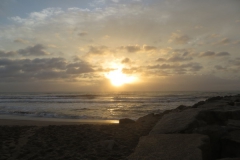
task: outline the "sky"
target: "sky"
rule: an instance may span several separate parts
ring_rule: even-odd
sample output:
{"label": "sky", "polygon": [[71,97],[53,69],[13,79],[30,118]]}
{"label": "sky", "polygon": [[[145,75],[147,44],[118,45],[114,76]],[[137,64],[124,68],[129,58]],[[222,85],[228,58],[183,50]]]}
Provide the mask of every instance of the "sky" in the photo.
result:
{"label": "sky", "polygon": [[211,91],[240,90],[240,0],[234,0],[114,0],[21,0],[0,0],[0,91],[6,92],[63,91],[75,92],[90,91]]}

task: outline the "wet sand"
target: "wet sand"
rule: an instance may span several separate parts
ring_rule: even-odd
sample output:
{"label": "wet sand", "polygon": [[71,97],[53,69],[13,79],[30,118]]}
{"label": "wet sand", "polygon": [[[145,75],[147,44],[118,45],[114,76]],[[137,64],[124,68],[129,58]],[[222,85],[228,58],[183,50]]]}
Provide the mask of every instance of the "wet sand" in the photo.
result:
{"label": "wet sand", "polygon": [[12,126],[10,125],[27,126],[39,126],[58,125],[72,125],[89,124],[117,124],[120,122],[117,120],[96,120],[72,119],[66,119],[48,118],[41,118],[31,117],[17,116],[1,115],[0,118],[0,126],[3,125],[7,125]]}
{"label": "wet sand", "polygon": [[46,121],[29,120],[9,119],[0,119],[0,141],[1,145],[0,152],[0,159],[7,159],[5,160],[16,159],[24,160],[31,159],[80,159],[116,159],[126,159],[134,150],[141,136],[147,135],[153,126],[157,121],[159,117],[156,117],[147,122],[139,121],[135,123],[124,124],[96,122],[86,123],[88,122]]}

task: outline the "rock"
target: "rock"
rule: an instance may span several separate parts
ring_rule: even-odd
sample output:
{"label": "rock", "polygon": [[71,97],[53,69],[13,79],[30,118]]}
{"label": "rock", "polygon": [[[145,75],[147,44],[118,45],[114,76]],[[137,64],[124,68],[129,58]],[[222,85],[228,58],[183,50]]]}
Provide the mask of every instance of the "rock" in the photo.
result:
{"label": "rock", "polygon": [[[236,130],[236,131],[229,132],[229,134],[225,137],[223,138],[226,139],[227,139],[240,144],[240,130]],[[239,153],[240,155],[240,152]]]}
{"label": "rock", "polygon": [[222,159],[217,159],[220,160],[240,160],[240,158],[224,158]]}
{"label": "rock", "polygon": [[240,160],[240,158],[224,158],[222,159],[216,159],[219,160]]}
{"label": "rock", "polygon": [[131,119],[127,118],[123,118],[125,119],[120,119],[119,122],[119,124],[128,124],[135,123],[135,121]]}
{"label": "rock", "polygon": [[136,151],[127,158],[130,160],[154,160],[158,159],[165,160],[210,160],[211,158],[210,150],[209,145],[209,140],[207,136],[196,134],[159,134],[157,135],[151,135],[143,137],[141,137],[139,142],[135,150]]}
{"label": "rock", "polygon": [[229,119],[236,120],[240,120],[240,109],[239,107],[229,106],[218,106],[217,104],[213,107],[193,108],[185,110],[181,112],[172,112],[164,115],[153,128],[150,134],[156,134],[177,133],[190,133],[196,128],[205,126],[210,125],[226,125]]}
{"label": "rock", "polygon": [[154,126],[150,133],[151,134],[158,134],[175,133],[182,133],[191,128],[195,128],[195,127],[199,126],[197,119],[196,120],[197,116],[201,110],[193,109],[191,109],[181,112],[170,113],[163,116],[161,120]]}
{"label": "rock", "polygon": [[202,105],[205,104],[205,101],[201,101],[197,103],[192,106],[192,108],[197,108],[197,107]]}
{"label": "rock", "polygon": [[[195,143],[197,141],[191,140],[183,136],[197,135],[201,134],[202,136],[209,137],[208,148],[204,147],[200,149],[205,148],[203,155],[208,155],[203,157],[202,159],[208,159],[210,151],[211,149],[211,158],[214,159],[226,158],[228,157],[233,158],[240,157],[240,105],[236,106],[240,97],[232,96],[225,97],[216,97],[210,98],[206,101],[199,102],[192,107],[180,106],[175,109],[166,111],[167,112],[162,113],[162,117],[153,128],[148,136],[141,138],[135,152],[128,159],[159,159],[160,156],[163,159],[194,159],[201,158],[201,156],[189,157],[187,155],[181,156],[188,152],[177,145],[183,146],[189,149],[188,153],[192,152],[188,147]],[[145,123],[154,119],[154,114],[151,114],[138,119],[136,123]],[[196,153],[194,149],[193,154]]]}
{"label": "rock", "polygon": [[206,102],[211,102],[218,101],[223,99],[223,97],[217,96],[216,97],[212,97],[207,99]]}
{"label": "rock", "polygon": [[240,97],[238,96],[226,96],[222,99],[234,102],[239,102],[240,101]]}
{"label": "rock", "polygon": [[200,113],[197,118],[198,119],[205,121],[207,123],[213,125],[211,124],[226,125],[228,120],[229,119],[240,120],[240,108],[232,106],[223,106],[219,107],[206,109],[208,108],[206,108],[200,112]]}
{"label": "rock", "polygon": [[227,125],[230,129],[240,129],[240,120],[235,120],[229,119]]}
{"label": "rock", "polygon": [[100,144],[104,149],[108,150],[112,150],[114,146],[116,143],[114,140],[103,140],[105,141],[101,141]]}
{"label": "rock", "polygon": [[148,125],[154,123],[159,120],[162,116],[164,114],[156,114],[152,113],[150,114],[149,114],[145,116],[139,118],[136,122],[136,123],[141,124]]}
{"label": "rock", "polygon": [[231,101],[227,103],[228,105],[233,106],[235,105],[235,102]]}
{"label": "rock", "polygon": [[217,115],[222,115],[224,114],[226,118],[225,120],[233,119],[234,120],[240,120],[240,108],[236,107],[232,107],[234,106],[230,107],[227,107],[219,109],[217,109],[214,111],[217,117],[219,118],[221,117]]}
{"label": "rock", "polygon": [[209,136],[210,140],[212,154],[212,158],[215,159],[220,157],[221,149],[221,138],[227,134],[227,127],[216,125],[208,125],[206,126],[197,128],[192,132],[196,134],[201,134]]}
{"label": "rock", "polygon": [[234,106],[236,106],[240,107],[240,102],[234,102]]}
{"label": "rock", "polygon": [[196,106],[198,107],[191,107],[193,108],[209,109],[208,110],[210,109],[223,108],[227,106],[229,106],[228,103],[228,101],[223,101],[219,100],[221,101],[216,101],[213,103],[214,102],[209,102],[201,103],[198,105]]}
{"label": "rock", "polygon": [[184,105],[181,105],[179,106],[175,109],[172,110],[176,111],[182,111],[187,109],[191,107],[189,107]]}
{"label": "rock", "polygon": [[172,110],[166,110],[162,113],[163,115],[168,114],[172,112]]}
{"label": "rock", "polygon": [[229,157],[233,158],[240,157],[240,130],[235,130],[237,131],[228,132],[230,133],[226,136],[222,138],[221,142],[222,146],[222,150],[221,155],[223,157]]}

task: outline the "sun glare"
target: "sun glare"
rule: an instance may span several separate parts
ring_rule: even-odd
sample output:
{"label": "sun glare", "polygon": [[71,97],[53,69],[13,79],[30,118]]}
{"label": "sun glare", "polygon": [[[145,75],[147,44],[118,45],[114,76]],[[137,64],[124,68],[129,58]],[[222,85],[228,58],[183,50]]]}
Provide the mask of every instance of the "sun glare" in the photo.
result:
{"label": "sun glare", "polygon": [[132,83],[135,81],[136,81],[136,77],[132,76],[129,76],[123,73],[122,74],[122,70],[121,68],[117,68],[119,69],[110,72],[104,75],[111,81],[112,85],[113,85],[117,87],[121,86],[125,84]]}

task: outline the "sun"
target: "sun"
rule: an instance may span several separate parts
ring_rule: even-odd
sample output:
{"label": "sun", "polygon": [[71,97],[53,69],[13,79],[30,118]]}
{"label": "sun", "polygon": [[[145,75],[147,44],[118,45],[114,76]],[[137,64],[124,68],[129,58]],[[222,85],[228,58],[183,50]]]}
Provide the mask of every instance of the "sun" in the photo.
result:
{"label": "sun", "polygon": [[113,85],[117,87],[121,86],[125,84],[132,83],[135,81],[136,81],[136,77],[134,76],[130,76],[123,73],[122,72],[122,68],[117,68],[119,69],[110,72],[106,74],[105,73],[106,78],[107,78],[111,81],[112,85]]}

